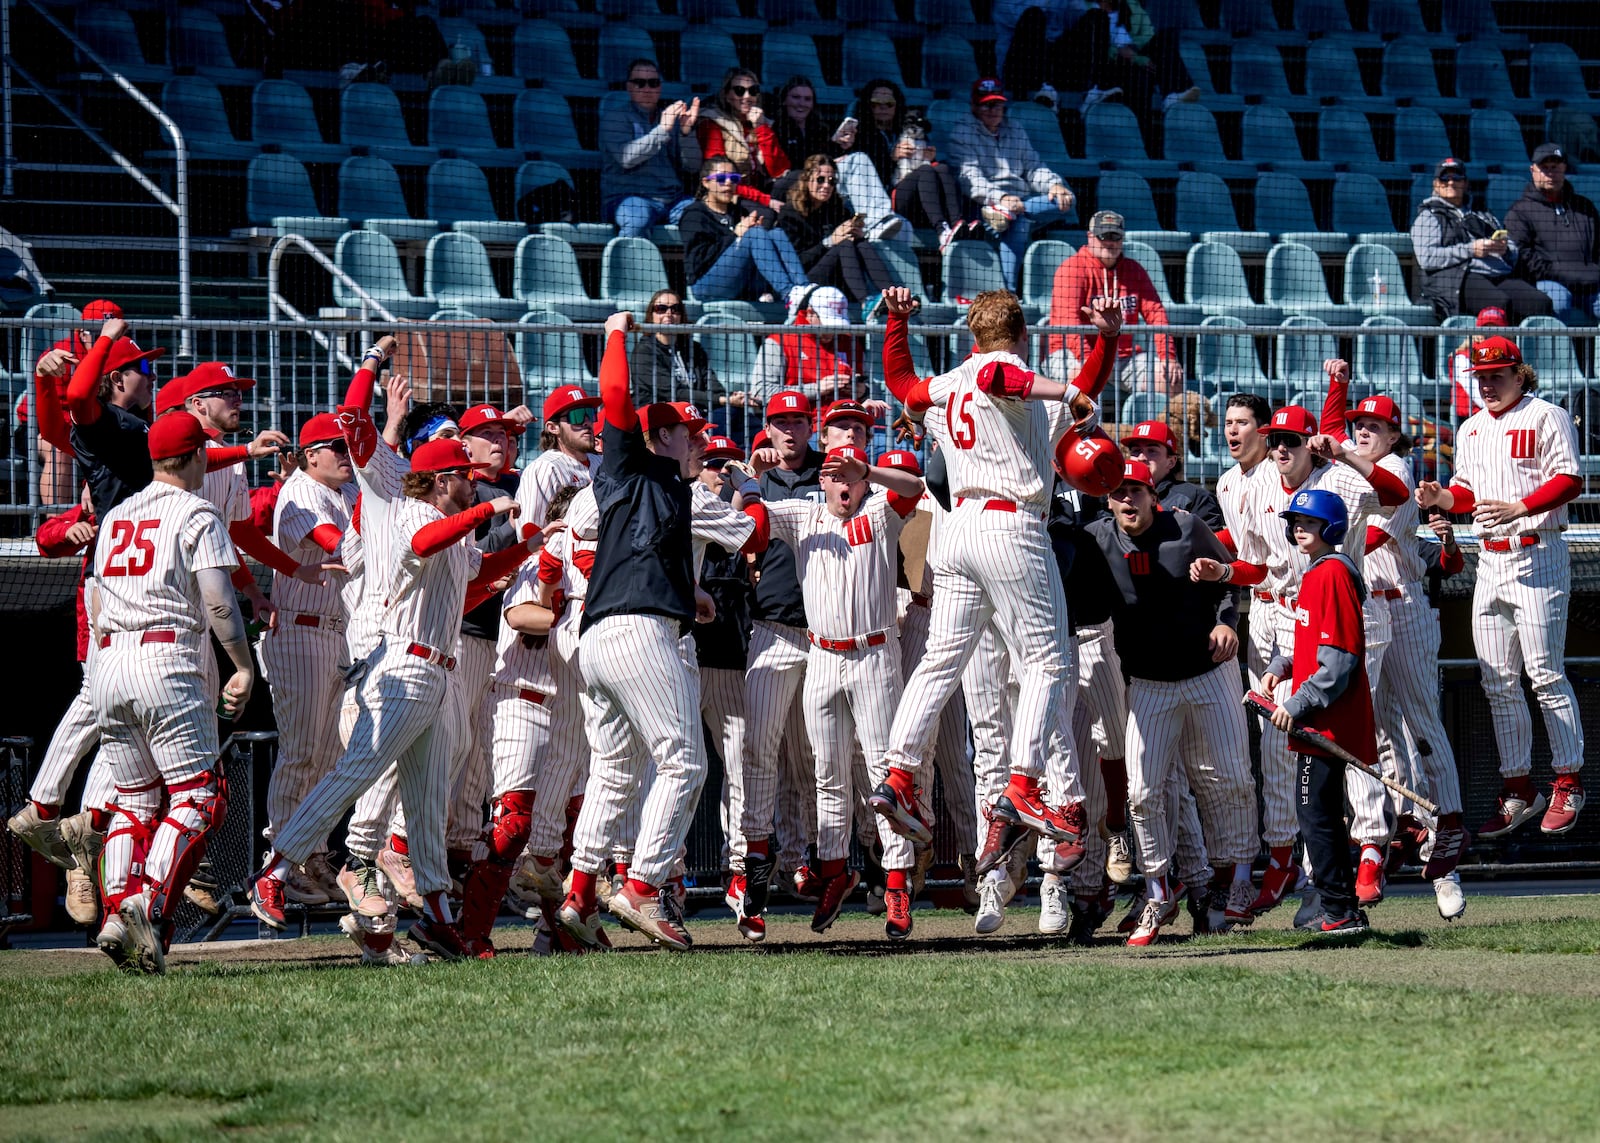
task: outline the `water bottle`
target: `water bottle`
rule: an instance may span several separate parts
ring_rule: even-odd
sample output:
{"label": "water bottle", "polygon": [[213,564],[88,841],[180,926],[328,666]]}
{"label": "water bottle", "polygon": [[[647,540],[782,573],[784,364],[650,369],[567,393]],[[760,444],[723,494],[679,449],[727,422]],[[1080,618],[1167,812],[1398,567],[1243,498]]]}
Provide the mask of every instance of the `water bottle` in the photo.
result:
{"label": "water bottle", "polygon": [[1388,289],[1387,285],[1380,271],[1374,269],[1370,282],[1372,296],[1374,306],[1379,309],[1386,307]]}

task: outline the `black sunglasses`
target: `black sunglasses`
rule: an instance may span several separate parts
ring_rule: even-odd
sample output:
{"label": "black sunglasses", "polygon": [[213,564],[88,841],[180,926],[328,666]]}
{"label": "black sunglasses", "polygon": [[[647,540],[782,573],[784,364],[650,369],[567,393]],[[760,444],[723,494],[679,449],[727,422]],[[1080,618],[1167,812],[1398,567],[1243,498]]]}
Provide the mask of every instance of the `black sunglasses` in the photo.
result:
{"label": "black sunglasses", "polygon": [[631,78],[627,81],[630,86],[654,89],[659,88],[663,85],[660,76],[646,78]]}
{"label": "black sunglasses", "polygon": [[733,95],[741,97],[748,96],[759,96],[761,92],[760,84],[748,86],[733,84],[729,86],[728,91]]}
{"label": "black sunglasses", "polygon": [[681,303],[657,303],[652,306],[652,312],[658,314],[679,313],[684,312],[685,306]]}
{"label": "black sunglasses", "polygon": [[838,181],[836,176],[832,176],[819,174],[813,176],[812,182],[821,185],[836,185]]}
{"label": "black sunglasses", "polygon": [[349,445],[344,439],[330,441],[314,444],[306,447],[304,451],[308,453],[323,449],[334,451],[338,455],[349,456]]}
{"label": "black sunglasses", "polygon": [[1271,433],[1267,435],[1267,445],[1269,449],[1283,447],[1293,449],[1303,447],[1308,439],[1296,433],[1283,433]]}

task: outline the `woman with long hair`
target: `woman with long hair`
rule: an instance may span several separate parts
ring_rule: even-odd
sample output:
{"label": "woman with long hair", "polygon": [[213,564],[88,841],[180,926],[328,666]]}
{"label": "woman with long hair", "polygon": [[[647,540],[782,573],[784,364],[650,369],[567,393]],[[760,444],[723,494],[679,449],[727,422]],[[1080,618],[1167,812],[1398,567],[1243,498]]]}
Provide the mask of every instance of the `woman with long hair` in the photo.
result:
{"label": "woman with long hair", "polygon": [[746,68],[734,67],[727,72],[715,98],[703,105],[695,128],[704,160],[726,158],[741,177],[738,195],[762,206],[770,205],[774,179],[790,170],[791,161],[779,142],[771,120],[760,103],[761,89],[759,78]]}
{"label": "woman with long hair", "polygon": [[699,197],[681,216],[679,226],[684,245],[685,276],[700,300],[761,300],[763,281],[773,296],[787,300],[791,292],[811,286],[800,259],[785,232],[765,226],[763,216],[772,213],[742,200],[739,193],[742,177],[727,155],[705,159],[701,172]]}
{"label": "woman with long hair", "polygon": [[779,214],[778,225],[789,238],[812,282],[838,287],[854,301],[862,302],[896,283],[881,258],[865,235],[864,217],[849,210],[838,192],[838,167],[825,153],[807,157]]}
{"label": "woman with long hair", "polygon": [[981,227],[964,216],[969,204],[959,185],[955,168],[951,164],[938,161],[935,148],[927,137],[925,123],[919,118],[908,121],[905,96],[897,85],[886,79],[869,80],[860,90],[854,114],[859,122],[855,148],[869,158],[883,184],[891,189],[897,211],[914,225],[941,231],[942,242],[961,236],[979,237]]}

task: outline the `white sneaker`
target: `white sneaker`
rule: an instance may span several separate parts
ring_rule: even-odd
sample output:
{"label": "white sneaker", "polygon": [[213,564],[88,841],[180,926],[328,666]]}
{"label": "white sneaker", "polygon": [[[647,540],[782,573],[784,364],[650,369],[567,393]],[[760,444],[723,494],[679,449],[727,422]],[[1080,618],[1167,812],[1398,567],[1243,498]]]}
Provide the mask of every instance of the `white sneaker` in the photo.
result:
{"label": "white sneaker", "polygon": [[982,936],[996,932],[1002,925],[1005,917],[1005,904],[1009,897],[1004,891],[1010,886],[1007,879],[995,879],[987,877],[979,884],[979,905],[975,920],[975,931]]}
{"label": "white sneaker", "polygon": [[1320,894],[1314,886],[1308,884],[1302,893],[1301,904],[1295,915],[1293,924],[1296,929],[1316,929],[1320,931],[1320,924],[1323,912]]}
{"label": "white sneaker", "polygon": [[128,947],[127,929],[120,916],[116,912],[108,913],[105,921],[96,938],[96,943],[100,950],[108,956],[119,970],[135,974],[138,970],[135,955]]}
{"label": "white sneaker", "polygon": [[1086,92],[1079,111],[1086,111],[1091,107],[1114,96],[1123,93],[1120,87],[1103,90],[1096,85]]}
{"label": "white sneaker", "polygon": [[308,906],[315,906],[328,904],[331,898],[304,866],[292,866],[288,877],[285,882],[285,897],[288,901]]}
{"label": "white sneaker", "polygon": [[365,934],[353,914],[345,914],[339,918],[339,926],[342,932],[352,940],[361,951],[361,965],[372,967],[389,967],[427,964],[426,954],[419,953],[412,955],[405,953],[397,940],[391,943],[388,948],[380,951],[372,948],[364,941]]}
{"label": "white sneaker", "polygon": [[1460,882],[1459,872],[1452,871],[1450,874],[1433,882],[1437,906],[1441,917],[1447,921],[1453,921],[1460,918],[1466,910],[1466,900]]}
{"label": "white sneaker", "polygon": [[890,239],[897,235],[903,227],[904,219],[897,214],[891,213],[874,224],[867,232],[868,239],[872,241],[881,241]]}
{"label": "white sneaker", "polygon": [[1133,865],[1127,830],[1122,830],[1110,834],[1105,838],[1107,847],[1106,873],[1113,883],[1120,885],[1127,883],[1133,872]]}
{"label": "white sneaker", "polygon": [[98,897],[93,879],[83,870],[75,868],[66,872],[65,908],[70,918],[79,925],[90,926],[98,919]]}
{"label": "white sneaker", "polygon": [[1065,878],[1058,874],[1048,873],[1043,876],[1040,893],[1041,909],[1038,925],[1039,932],[1043,934],[1058,934],[1067,930],[1071,923],[1071,892]]}

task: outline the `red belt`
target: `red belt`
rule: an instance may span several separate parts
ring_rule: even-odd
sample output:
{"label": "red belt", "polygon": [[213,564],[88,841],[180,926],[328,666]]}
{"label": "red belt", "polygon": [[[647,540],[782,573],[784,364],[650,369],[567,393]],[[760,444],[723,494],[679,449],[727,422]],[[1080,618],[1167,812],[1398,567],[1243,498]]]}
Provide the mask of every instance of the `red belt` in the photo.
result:
{"label": "red belt", "polygon": [[910,601],[910,605],[926,608],[931,608],[931,597],[923,593],[912,593]]}
{"label": "red belt", "polygon": [[326,628],[336,630],[343,628],[343,620],[337,617],[325,616],[306,613],[295,613],[293,619],[293,625],[298,626],[317,628]]}
{"label": "red belt", "polygon": [[430,663],[440,665],[447,671],[453,671],[456,665],[456,658],[445,654],[438,650],[413,641],[406,649],[406,653],[421,658]]}
{"label": "red belt", "polygon": [[[175,643],[177,639],[177,632],[171,629],[150,629],[140,633],[139,644],[165,643]],[[101,636],[99,646],[104,649],[110,645],[112,637],[109,633]],[[132,632],[122,632],[121,634],[132,634]]]}
{"label": "red belt", "polygon": [[1370,594],[1375,598],[1390,600],[1402,599],[1404,596],[1404,591],[1399,588],[1392,588],[1390,589],[1374,589]]}
{"label": "red belt", "polygon": [[812,644],[824,650],[836,652],[846,652],[884,645],[887,641],[887,632],[878,632],[863,637],[841,640],[831,640],[817,636],[814,632],[808,631],[806,635]]}
{"label": "red belt", "polygon": [[1255,591],[1253,594],[1256,600],[1269,603],[1274,601],[1276,597],[1271,592],[1263,591]]}
{"label": "red belt", "polygon": [[1541,542],[1537,533],[1524,533],[1517,536],[1508,538],[1493,538],[1484,540],[1482,546],[1485,551],[1501,553],[1507,552],[1517,549],[1536,546]]}
{"label": "red belt", "polygon": [[524,688],[519,688],[518,693],[518,697],[524,701],[534,705],[543,705],[547,699],[548,696],[541,692],[536,690]]}

